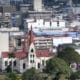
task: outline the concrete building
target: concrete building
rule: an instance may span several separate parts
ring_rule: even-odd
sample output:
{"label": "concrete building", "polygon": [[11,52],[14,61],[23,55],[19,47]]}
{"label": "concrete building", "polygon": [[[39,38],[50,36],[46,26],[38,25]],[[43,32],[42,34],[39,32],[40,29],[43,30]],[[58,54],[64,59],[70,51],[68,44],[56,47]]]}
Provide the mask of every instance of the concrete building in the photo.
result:
{"label": "concrete building", "polygon": [[46,10],[40,12],[38,11],[28,11],[27,16],[29,18],[42,19],[51,19],[53,14],[52,11],[44,11]]}
{"label": "concrete building", "polygon": [[67,36],[63,35],[65,36],[59,36],[53,37],[53,46],[58,47],[59,45],[66,44],[71,44],[72,42],[72,37],[71,36]]}
{"label": "concrete building", "polygon": [[22,24],[22,18],[21,13],[17,12],[3,12],[5,13],[1,13],[0,16],[0,27],[3,28],[12,28],[10,27],[14,28],[12,27],[16,28],[20,28],[20,27]]}
{"label": "concrete building", "polygon": [[44,36],[36,36],[35,38],[35,42],[34,42],[36,50],[37,49],[52,49],[53,44],[52,41],[52,37]]}
{"label": "concrete building", "polygon": [[0,5],[10,5],[10,0],[0,0]]}
{"label": "concrete building", "polygon": [[0,6],[0,12],[3,13],[8,12],[12,12],[16,11],[16,7],[15,6],[7,5],[3,5],[5,6]]}
{"label": "concrete building", "polygon": [[[61,29],[65,28],[66,26],[66,22],[63,20],[57,21],[59,20],[52,20],[38,19],[30,19],[32,20],[29,19],[25,20],[24,24],[25,23],[25,25],[24,25],[26,30],[26,26],[29,30],[32,25],[33,27],[34,32],[37,31],[42,30],[43,32],[46,28],[46,32],[48,28],[48,30],[52,29],[50,30],[55,29]],[[66,29],[64,29],[64,30],[65,30]]]}
{"label": "concrete building", "polygon": [[19,8],[20,6],[20,11],[24,13],[25,13],[30,10],[32,10],[32,8],[31,4],[20,4]]}
{"label": "concrete building", "polygon": [[42,10],[42,0],[34,0],[34,2],[33,7],[34,5],[34,11],[41,12]]}

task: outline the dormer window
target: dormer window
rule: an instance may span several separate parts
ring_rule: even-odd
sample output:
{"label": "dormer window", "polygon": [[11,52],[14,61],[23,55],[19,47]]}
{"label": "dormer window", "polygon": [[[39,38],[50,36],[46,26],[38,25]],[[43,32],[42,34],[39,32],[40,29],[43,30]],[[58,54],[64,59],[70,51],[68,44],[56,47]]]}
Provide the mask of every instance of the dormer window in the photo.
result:
{"label": "dormer window", "polygon": [[32,52],[35,50],[31,49],[31,53]]}

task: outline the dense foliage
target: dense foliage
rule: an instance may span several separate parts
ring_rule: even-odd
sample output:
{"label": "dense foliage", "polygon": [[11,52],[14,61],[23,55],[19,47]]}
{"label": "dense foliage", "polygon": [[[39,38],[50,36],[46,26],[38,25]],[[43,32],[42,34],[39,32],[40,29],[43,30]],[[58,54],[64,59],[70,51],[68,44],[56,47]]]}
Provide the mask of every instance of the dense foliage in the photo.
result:
{"label": "dense foliage", "polygon": [[23,73],[22,78],[22,80],[43,80],[43,78],[41,78],[41,77],[37,72],[35,68],[30,68],[32,69],[29,69]]}
{"label": "dense foliage", "polygon": [[57,75],[57,76],[61,74],[67,74],[65,75],[70,76],[71,72],[71,69],[70,68],[65,61],[57,57],[56,57],[54,58],[53,58],[47,61],[47,63],[45,71],[50,74]]}
{"label": "dense foliage", "polygon": [[80,63],[80,56],[74,49],[70,47],[67,47],[58,52],[58,57],[65,60],[68,64],[75,63],[73,62]]}
{"label": "dense foliage", "polygon": [[9,64],[6,69],[5,69],[7,73],[13,72],[12,71],[11,66]]}
{"label": "dense foliage", "polygon": [[70,77],[71,80],[73,80],[80,79],[80,71],[76,71],[78,72],[73,73]]}

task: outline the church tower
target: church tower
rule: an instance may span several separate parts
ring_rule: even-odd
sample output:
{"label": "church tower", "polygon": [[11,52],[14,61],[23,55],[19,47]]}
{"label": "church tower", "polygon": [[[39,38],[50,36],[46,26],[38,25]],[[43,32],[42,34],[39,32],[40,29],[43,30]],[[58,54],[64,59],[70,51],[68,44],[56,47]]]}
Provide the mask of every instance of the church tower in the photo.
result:
{"label": "church tower", "polygon": [[29,32],[29,44],[28,57],[28,66],[29,64],[28,68],[35,67],[36,65],[36,52],[34,42],[34,35],[32,30],[32,26],[31,29]]}

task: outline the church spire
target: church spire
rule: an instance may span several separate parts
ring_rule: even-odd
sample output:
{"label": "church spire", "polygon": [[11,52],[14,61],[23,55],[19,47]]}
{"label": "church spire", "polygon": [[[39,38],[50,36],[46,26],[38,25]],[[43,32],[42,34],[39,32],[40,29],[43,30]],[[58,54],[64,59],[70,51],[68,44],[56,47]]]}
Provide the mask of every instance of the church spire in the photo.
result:
{"label": "church spire", "polygon": [[23,52],[26,52],[27,50],[28,43],[27,40],[27,34],[25,32],[24,37],[23,48]]}
{"label": "church spire", "polygon": [[32,27],[31,25],[31,30],[29,32],[29,36],[30,36],[29,40],[29,44],[34,43],[34,36],[32,28]]}

